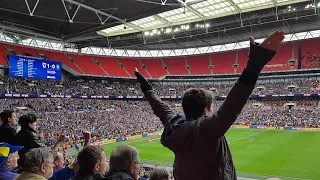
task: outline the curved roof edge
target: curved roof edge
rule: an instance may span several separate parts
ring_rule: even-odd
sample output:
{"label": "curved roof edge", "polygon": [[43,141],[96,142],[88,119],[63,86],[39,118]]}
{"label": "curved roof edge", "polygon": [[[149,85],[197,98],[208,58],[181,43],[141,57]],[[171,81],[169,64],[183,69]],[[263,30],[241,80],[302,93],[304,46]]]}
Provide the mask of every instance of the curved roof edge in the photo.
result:
{"label": "curved roof edge", "polygon": [[[195,48],[178,49],[162,50],[138,50],[120,49],[97,47],[88,47],[77,49],[75,45],[70,43],[66,43],[59,41],[44,39],[35,37],[27,36],[23,39],[19,38],[20,36],[10,32],[0,32],[0,41],[7,43],[11,43],[24,46],[43,49],[65,52],[69,52],[74,53],[91,55],[104,56],[124,58],[157,58],[168,57],[191,56],[212,53],[230,51],[248,48],[249,46],[249,41],[245,41],[219,45],[199,47]],[[320,30],[312,30],[314,31],[309,31],[290,34],[286,34],[284,41],[289,42],[308,39],[320,38]],[[261,42],[265,39],[257,39],[256,42]]]}

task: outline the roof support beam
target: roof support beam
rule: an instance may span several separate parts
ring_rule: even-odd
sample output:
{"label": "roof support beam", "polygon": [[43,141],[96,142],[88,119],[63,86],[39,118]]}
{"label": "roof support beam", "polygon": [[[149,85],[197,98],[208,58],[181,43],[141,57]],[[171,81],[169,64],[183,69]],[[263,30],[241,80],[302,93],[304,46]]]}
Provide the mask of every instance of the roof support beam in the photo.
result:
{"label": "roof support beam", "polygon": [[276,0],[272,0],[273,3],[276,9],[276,16],[277,20],[279,20],[278,13],[278,8]]}
{"label": "roof support beam", "polygon": [[172,26],[172,24],[170,22],[158,15],[153,15],[153,16],[155,19],[160,21],[164,23],[168,26]]}
{"label": "roof support beam", "polygon": [[206,19],[206,17],[192,7],[190,6],[185,6],[186,8],[200,18],[205,21]]}
{"label": "roof support beam", "polygon": [[243,27],[243,23],[242,16],[241,8],[235,3],[234,2],[233,0],[227,0],[227,2],[228,2],[238,11],[240,15],[240,19],[241,27]]}
{"label": "roof support beam", "polygon": [[37,0],[35,5],[31,11],[30,6],[30,4],[29,6],[28,0],[25,0],[26,5],[30,14],[30,16],[33,16],[33,14],[38,5],[39,1],[40,0]]}
{"label": "roof support beam", "polygon": [[131,27],[135,29],[138,29],[139,31],[143,31],[143,28],[136,26],[135,25],[131,23],[127,23],[125,19],[122,19],[113,15],[102,11],[86,5],[73,0],[61,0],[67,2],[68,2],[72,4],[76,5],[85,9],[92,11],[101,15],[106,16],[115,20],[122,24],[129,25],[127,26]]}
{"label": "roof support beam", "polygon": [[78,4],[77,8],[72,16],[73,17],[71,17],[67,8],[64,0],[61,0],[65,9],[67,15],[69,19],[69,22],[72,23],[73,23],[73,19],[74,19],[80,7]]}

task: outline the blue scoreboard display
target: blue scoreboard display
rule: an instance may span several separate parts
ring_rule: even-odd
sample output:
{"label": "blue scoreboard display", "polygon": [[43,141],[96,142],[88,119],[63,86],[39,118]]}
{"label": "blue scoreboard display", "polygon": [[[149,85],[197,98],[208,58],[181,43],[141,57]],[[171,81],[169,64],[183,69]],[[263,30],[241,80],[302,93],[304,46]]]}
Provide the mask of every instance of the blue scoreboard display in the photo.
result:
{"label": "blue scoreboard display", "polygon": [[32,78],[40,79],[53,80],[61,80],[61,67],[62,67],[60,62],[57,62],[26,57],[14,56],[8,56],[10,67],[9,72],[9,76],[11,77]]}

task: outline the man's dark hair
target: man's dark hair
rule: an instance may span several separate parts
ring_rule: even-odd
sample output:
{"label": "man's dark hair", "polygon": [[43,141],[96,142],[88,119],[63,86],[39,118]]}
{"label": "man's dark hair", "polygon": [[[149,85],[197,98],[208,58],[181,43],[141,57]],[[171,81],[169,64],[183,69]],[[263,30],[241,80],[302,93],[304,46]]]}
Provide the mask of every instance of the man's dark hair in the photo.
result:
{"label": "man's dark hair", "polygon": [[206,107],[210,109],[213,101],[213,97],[211,93],[208,91],[204,89],[199,89],[191,89],[186,92],[183,97],[182,101],[182,105],[186,118],[188,121],[193,120],[195,120],[201,117],[203,114]]}
{"label": "man's dark hair", "polygon": [[102,159],[101,153],[102,155],[103,150],[101,147],[95,146],[86,146],[80,151],[77,157],[77,161],[79,165],[80,171],[84,171],[85,172],[90,173],[94,170],[93,169],[97,163],[101,163]]}
{"label": "man's dark hair", "polygon": [[135,164],[139,163],[139,159],[138,150],[135,148],[131,146],[125,145],[120,145],[111,153],[110,160],[110,171],[111,173],[122,172],[126,172],[129,170],[130,166],[132,163]]}
{"label": "man's dark hair", "polygon": [[3,110],[5,111],[1,112],[0,117],[1,115],[1,120],[4,124],[8,123],[8,118],[11,118],[13,113],[15,112],[12,110]]}
{"label": "man's dark hair", "polygon": [[30,126],[28,125],[37,121],[37,117],[33,114],[25,114],[27,115],[23,115],[19,118],[18,122],[21,126],[21,128],[27,128]]}
{"label": "man's dark hair", "polygon": [[170,171],[168,169],[164,168],[160,168],[156,167],[158,168],[153,169],[150,174],[149,180],[169,180],[170,178]]}

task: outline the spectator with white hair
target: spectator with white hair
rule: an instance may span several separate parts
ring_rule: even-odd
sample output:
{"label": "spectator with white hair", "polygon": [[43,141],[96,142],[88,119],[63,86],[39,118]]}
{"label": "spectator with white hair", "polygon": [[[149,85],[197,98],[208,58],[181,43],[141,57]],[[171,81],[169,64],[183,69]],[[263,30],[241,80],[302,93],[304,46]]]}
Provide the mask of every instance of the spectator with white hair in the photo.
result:
{"label": "spectator with white hair", "polygon": [[137,149],[131,146],[125,145],[120,145],[111,153],[110,160],[110,172],[108,173],[108,177],[103,180],[136,180],[139,178],[139,174],[141,166],[139,155]]}
{"label": "spectator with white hair", "polygon": [[49,179],[52,175],[53,174],[54,162],[54,155],[52,150],[48,148],[44,147],[40,147],[42,148],[36,148],[32,149],[25,155],[25,159],[23,163],[23,168],[24,170],[21,175],[17,176],[14,180],[45,180]]}
{"label": "spectator with white hair", "polygon": [[151,171],[150,176],[148,180],[171,180],[172,178],[171,179],[171,174],[169,170],[166,168],[157,167]]}

